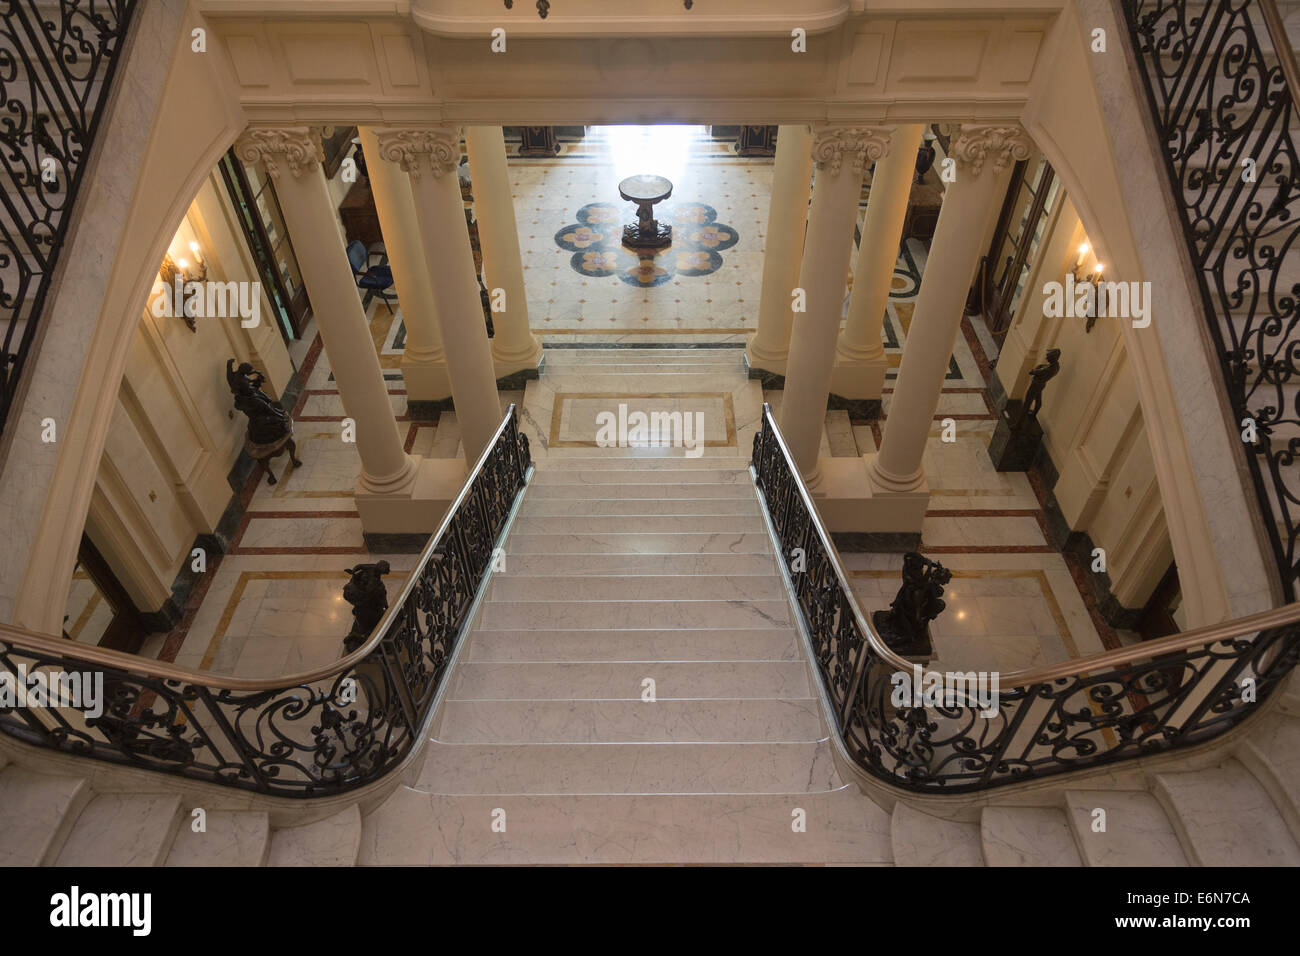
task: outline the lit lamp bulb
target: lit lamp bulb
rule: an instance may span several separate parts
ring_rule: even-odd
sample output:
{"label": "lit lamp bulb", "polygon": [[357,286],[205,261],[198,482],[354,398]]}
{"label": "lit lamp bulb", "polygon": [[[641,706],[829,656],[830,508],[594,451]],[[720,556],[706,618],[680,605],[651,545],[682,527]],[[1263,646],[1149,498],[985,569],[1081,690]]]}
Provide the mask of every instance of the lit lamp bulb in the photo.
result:
{"label": "lit lamp bulb", "polygon": [[199,245],[196,241],[190,241],[189,247],[197,262],[202,262],[202,258]]}
{"label": "lit lamp bulb", "polygon": [[1100,278],[1101,275],[1104,269],[1104,265],[1098,261],[1095,266],[1095,277]]}
{"label": "lit lamp bulb", "polygon": [[1076,262],[1076,267],[1082,266],[1084,260],[1090,250],[1090,245],[1085,242],[1078,247],[1078,258]]}
{"label": "lit lamp bulb", "polygon": [[189,265],[188,261],[184,258],[177,259],[177,266],[183,271],[188,269]]}

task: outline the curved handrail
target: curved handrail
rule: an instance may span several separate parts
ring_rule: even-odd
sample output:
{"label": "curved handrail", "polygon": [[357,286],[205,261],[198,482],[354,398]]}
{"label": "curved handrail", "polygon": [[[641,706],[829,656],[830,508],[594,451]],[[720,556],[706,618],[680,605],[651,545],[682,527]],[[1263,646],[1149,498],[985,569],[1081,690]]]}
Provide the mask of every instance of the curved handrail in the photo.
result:
{"label": "curved handrail", "polygon": [[[16,707],[0,703],[0,731],[39,746],[269,794],[306,797],[336,794],[370,784],[397,766],[418,745],[420,733],[435,704],[514,504],[526,483],[531,466],[527,438],[518,431],[517,407],[512,404],[382,619],[362,645],[336,661],[299,675],[255,679],[211,674],[0,624],[0,675],[16,688],[38,669],[59,674],[64,693],[52,702],[25,694]],[[101,695],[83,693],[97,681]]]}
{"label": "curved handrail", "polygon": [[[790,548],[802,549],[802,568],[785,570],[811,646],[818,675],[835,714],[836,729],[853,759],[868,773],[893,785],[926,792],[957,792],[980,789],[1202,741],[1242,719],[1300,661],[1300,603],[1088,657],[998,675],[985,700],[978,702],[965,678],[918,667],[889,648],[859,606],[837,552],[767,403],[755,439],[752,471],[786,565]],[[952,695],[938,702],[896,701],[899,675]]]}

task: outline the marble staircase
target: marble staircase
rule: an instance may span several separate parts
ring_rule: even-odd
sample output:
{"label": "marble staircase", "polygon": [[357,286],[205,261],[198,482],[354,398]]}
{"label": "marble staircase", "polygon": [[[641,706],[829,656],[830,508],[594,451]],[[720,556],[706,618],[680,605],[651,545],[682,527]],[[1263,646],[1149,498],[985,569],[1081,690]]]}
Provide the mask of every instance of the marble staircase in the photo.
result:
{"label": "marble staircase", "polygon": [[[962,820],[943,819],[900,800],[889,812],[841,778],[806,656],[746,464],[759,395],[734,356],[655,350],[655,355],[598,355],[602,366],[638,365],[627,375],[556,362],[527,391],[536,469],[505,543],[506,566],[491,577],[483,604],[451,675],[424,752],[387,799],[364,815],[355,804],[311,825],[278,828],[263,811],[208,812],[206,833],[193,832],[192,807],[159,776],[155,792],[116,792],[91,785],[90,770],[72,757],[58,776],[0,758],[0,865],[680,864],[685,863],[972,865],[1300,865],[1300,699],[1293,693],[1210,767],[1170,762],[1154,773],[1116,765],[1114,773],[1026,794],[989,793],[990,803]],[[709,367],[707,392],[732,395],[737,439],[689,459],[678,449],[545,448],[557,395],[622,394],[662,380],[668,392],[682,365]]]}

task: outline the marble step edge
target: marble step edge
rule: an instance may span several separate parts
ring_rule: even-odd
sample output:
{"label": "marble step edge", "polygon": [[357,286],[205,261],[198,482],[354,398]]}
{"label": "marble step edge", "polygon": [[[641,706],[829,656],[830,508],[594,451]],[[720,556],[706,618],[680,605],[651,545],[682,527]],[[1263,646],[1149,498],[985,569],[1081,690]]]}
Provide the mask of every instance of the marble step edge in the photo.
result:
{"label": "marble step edge", "polygon": [[362,818],[358,805],[353,803],[329,817],[302,826],[273,829],[265,862],[265,866],[302,866],[319,867],[350,866],[356,863],[362,835]]}
{"label": "marble step edge", "polygon": [[[16,824],[22,825],[32,849],[20,859],[11,859],[14,842],[5,833],[6,846],[0,848],[0,860],[6,865],[51,865],[58,858],[79,816],[95,794],[87,779],[68,775],[57,775],[29,769],[18,763],[0,769],[0,821],[10,814],[17,814]],[[33,811],[49,813],[49,819],[41,821],[42,831],[35,830],[38,822]],[[17,803],[17,791],[27,791],[25,803],[35,802],[34,808]]]}
{"label": "marble step edge", "polygon": [[900,799],[895,804],[891,817],[890,837],[895,866],[985,866],[982,848],[980,824],[939,818],[913,807]]}
{"label": "marble step edge", "polygon": [[1241,742],[1234,753],[1236,757],[1258,781],[1273,802],[1294,839],[1300,844],[1300,795],[1289,789],[1274,765],[1273,759],[1252,736]]}
{"label": "marble step edge", "polygon": [[213,810],[206,813],[205,832],[195,834],[188,815],[183,817],[182,824],[162,865],[169,867],[258,867],[265,865],[269,855],[273,830],[270,825],[269,814],[261,811],[243,810],[223,811]]}
{"label": "marble step edge", "polygon": [[[1187,866],[1187,858],[1174,827],[1161,803],[1150,791],[1114,789],[1090,790],[1066,790],[1062,795],[1067,821],[1071,826],[1076,846],[1084,863],[1089,866],[1134,866],[1179,867]],[[1105,810],[1104,830],[1094,829],[1104,821],[1095,812],[1099,809]]]}
{"label": "marble step edge", "polygon": [[661,660],[682,661],[736,659],[805,660],[796,629],[786,628],[710,629],[683,630],[671,628],[649,629],[597,629],[576,632],[566,629],[474,632],[466,651],[465,660],[478,662],[552,660],[570,662],[611,663],[615,662],[632,663]]}
{"label": "marble step edge", "polygon": [[784,583],[776,573],[762,574],[624,574],[604,575],[595,573],[579,575],[503,575],[490,581],[486,597],[488,602],[601,603],[651,600],[676,602],[750,600],[779,600],[787,596]]}
{"label": "marble step edge", "polygon": [[[158,866],[167,858],[186,815],[181,796],[175,793],[130,791],[97,791],[80,811],[53,865],[85,867],[137,865]],[[122,852],[147,854],[139,861],[104,856],[113,844],[108,835],[113,831],[134,827],[135,840],[123,841]],[[97,828],[93,834],[80,832]]]}
{"label": "marble step edge", "polygon": [[575,701],[641,701],[647,679],[654,681],[656,701],[709,700],[738,700],[811,697],[812,692],[806,663],[794,660],[741,660],[737,661],[637,662],[461,661],[448,686],[447,699],[458,701],[552,700]]}
{"label": "marble step edge", "polygon": [[1030,806],[993,805],[982,808],[980,819],[980,838],[982,856],[987,866],[1081,866],[1083,859],[1065,809],[1059,806]]}

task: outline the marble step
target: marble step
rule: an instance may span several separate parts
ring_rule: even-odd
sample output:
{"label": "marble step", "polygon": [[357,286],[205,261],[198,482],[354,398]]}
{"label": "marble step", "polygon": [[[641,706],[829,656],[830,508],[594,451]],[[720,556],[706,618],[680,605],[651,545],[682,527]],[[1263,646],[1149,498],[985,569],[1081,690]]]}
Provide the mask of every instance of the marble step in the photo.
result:
{"label": "marble step", "polygon": [[93,795],[88,784],[83,778],[35,772],[13,764],[0,771],[0,866],[35,866],[48,863],[57,856],[78,815]]}
{"label": "marble step", "polygon": [[[1170,820],[1156,798],[1146,791],[1101,790],[1097,791],[1066,791],[1065,796],[1068,818],[1073,829],[1076,845],[1088,866],[1128,866],[1181,867],[1187,865],[1187,860]],[[1099,809],[1105,810],[1104,831],[1094,830],[1101,819],[1094,812]]]}
{"label": "marble step", "polygon": [[697,533],[712,532],[761,534],[765,532],[764,520],[757,514],[742,515],[685,515],[608,516],[586,517],[576,516],[538,517],[518,516],[513,524],[513,534],[562,534],[575,535],[598,534],[630,534]]}
{"label": "marble step", "polygon": [[535,498],[527,496],[520,507],[519,517],[677,517],[757,515],[761,512],[757,497],[751,492],[748,496],[727,498],[659,498],[639,499],[629,496],[570,499]]}
{"label": "marble step", "polygon": [[656,700],[785,698],[810,696],[807,667],[802,661],[588,662],[466,662],[457,667],[450,685],[449,700],[642,700],[644,680],[653,680]]}
{"label": "marble step", "polygon": [[624,481],[605,481],[600,489],[590,488],[591,482],[562,484],[554,482],[533,485],[528,489],[527,501],[580,499],[585,500],[617,495],[620,500],[640,500],[655,499],[675,502],[680,499],[735,499],[756,501],[756,494],[746,474],[745,480],[728,483],[718,482],[689,481],[677,483],[635,483]]}
{"label": "marble step", "polygon": [[803,660],[803,651],[798,645],[796,632],[791,628],[703,629],[674,629],[641,630],[625,629],[486,631],[475,631],[465,652],[465,661],[590,661]]}
{"label": "marble step", "polygon": [[986,806],[981,813],[980,831],[982,854],[988,866],[1081,866],[1083,862],[1064,811],[1054,807],[1026,807]]}
{"label": "marble step", "polygon": [[895,804],[891,820],[891,845],[895,864],[899,866],[934,866],[957,867],[984,866],[981,845],[980,824],[949,820],[933,816],[910,806],[900,800]]}
{"label": "marble step", "polygon": [[738,554],[771,556],[771,542],[766,532],[626,533],[575,534],[522,532],[516,522],[506,545],[507,560],[518,554],[613,554],[617,555],[638,554]]}
{"label": "marble step", "polygon": [[725,393],[743,392],[749,384],[746,374],[741,368],[720,365],[680,367],[663,367],[626,365],[622,366],[607,365],[596,368],[576,368],[554,369],[543,372],[542,384],[558,392],[579,392],[587,397],[608,394],[613,404],[610,410],[616,410],[618,402],[628,403],[631,411],[639,395],[680,395],[698,393],[721,397]]}
{"label": "marble step", "polygon": [[[742,364],[737,361],[724,362],[715,360],[707,363],[679,363],[670,358],[657,361],[611,362],[580,364],[552,363],[548,360],[542,371],[549,385],[563,376],[570,376],[581,379],[583,385],[587,384],[589,379],[600,380],[610,376],[672,376],[676,378],[696,378],[702,376],[728,376],[738,387],[746,382],[746,374]],[[620,400],[629,404],[630,409],[635,409],[637,399],[619,396]],[[712,388],[717,392],[718,381],[715,377]],[[692,391],[697,389],[681,389],[681,391]]]}
{"label": "marble step", "polygon": [[1263,787],[1240,761],[1231,759],[1218,767],[1196,771],[1156,774],[1153,789],[1168,814],[1192,865],[1223,866],[1300,865],[1300,849],[1280,813]]}
{"label": "marble step", "polygon": [[577,446],[562,445],[551,447],[547,439],[529,432],[534,463],[545,461],[558,463],[575,462],[584,466],[600,460],[642,465],[652,462],[662,462],[672,465],[683,462],[703,462],[708,465],[731,462],[738,449],[752,445],[752,438],[738,436],[735,445],[694,445],[688,448],[682,443],[647,444],[632,446],[599,447],[594,444]]}
{"label": "marble step", "polygon": [[289,828],[277,828],[272,833],[266,866],[334,867],[354,865],[357,861],[362,829],[361,813],[355,803],[333,815],[305,825]]}
{"label": "marble step", "polygon": [[1277,712],[1264,723],[1259,724],[1239,749],[1237,756],[1259,781],[1287,824],[1293,838],[1300,840],[1300,719],[1283,712]]}
{"label": "marble step", "polygon": [[[557,486],[566,489],[565,495],[583,496],[582,485],[617,485],[624,488],[645,487],[667,489],[679,489],[687,485],[719,485],[738,486],[735,495],[753,494],[753,483],[747,467],[719,468],[684,468],[665,475],[669,469],[636,468],[622,469],[615,468],[591,469],[586,467],[567,469],[555,468],[555,460],[550,460],[548,467],[538,466],[529,485],[529,493],[543,493],[543,489]],[[695,496],[687,492],[686,497]]]}
{"label": "marble step", "polygon": [[827,790],[840,786],[828,740],[795,743],[549,744],[502,745],[431,742],[418,778],[411,786],[416,790],[449,795],[502,793],[515,794],[700,793],[794,793]]}
{"label": "marble step", "polygon": [[549,369],[594,366],[613,364],[658,364],[701,365],[728,364],[743,371],[743,349],[650,349],[618,348],[568,349],[548,347],[544,355],[544,368]]}
{"label": "marble step", "polygon": [[703,628],[783,627],[792,624],[788,603],[784,600],[708,601],[675,602],[668,600],[569,602],[516,602],[492,601],[484,604],[479,626],[480,630],[518,630],[532,628],[612,629]]}
{"label": "marble step", "polygon": [[537,575],[559,575],[567,577],[618,575],[640,575],[737,577],[779,575],[774,556],[761,554],[721,554],[507,554],[505,561],[506,570],[497,572],[492,581]]}
{"label": "marble step", "polygon": [[181,799],[179,795],[162,793],[123,793],[97,793],[78,815],[55,862],[56,866],[89,867],[105,867],[157,866],[164,861],[181,824]]}
{"label": "marble step", "polygon": [[450,743],[490,743],[509,744],[542,743],[814,742],[825,736],[819,705],[814,698],[728,700],[592,701],[552,700],[495,701],[449,700],[444,703],[436,739]]}
{"label": "marble step", "polygon": [[[587,453],[560,458],[543,458],[536,462],[537,468],[535,479],[540,479],[544,474],[610,470],[629,471],[681,472],[698,471],[744,473],[744,481],[750,480],[746,471],[750,462],[748,451],[709,458],[689,458],[679,455],[675,458],[623,456],[600,454],[601,449],[573,449]],[[669,479],[665,476],[657,476],[656,480],[688,480],[684,477]]]}
{"label": "marble step", "polygon": [[[365,819],[359,863],[392,865],[485,864],[817,863],[888,863],[891,859],[888,814],[852,788],[816,793],[717,795],[571,795],[445,796],[401,788]],[[802,818],[806,832],[794,832],[792,822]],[[505,832],[494,832],[494,825],[504,822]]]}
{"label": "marble step", "polygon": [[171,867],[254,867],[263,865],[268,855],[271,835],[268,815],[264,812],[248,811],[207,811],[204,832],[194,832],[192,813],[183,813],[181,823],[164,865]]}
{"label": "marble step", "polygon": [[489,586],[488,600],[495,602],[650,601],[719,601],[782,600],[786,595],[784,583],[773,570],[766,574],[742,576],[704,575],[588,575],[576,580],[566,575],[521,575],[514,573],[494,575]]}

